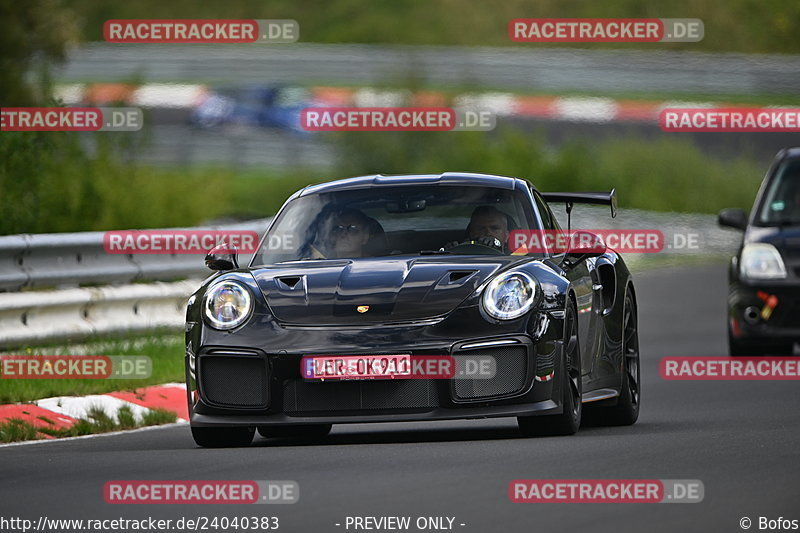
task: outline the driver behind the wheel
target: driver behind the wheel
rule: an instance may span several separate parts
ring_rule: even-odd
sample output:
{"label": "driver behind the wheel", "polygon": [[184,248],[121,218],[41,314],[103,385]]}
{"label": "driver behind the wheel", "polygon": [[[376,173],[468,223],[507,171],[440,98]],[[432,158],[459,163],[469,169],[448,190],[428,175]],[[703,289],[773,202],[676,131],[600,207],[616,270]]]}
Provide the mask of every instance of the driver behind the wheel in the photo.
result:
{"label": "driver behind the wheel", "polygon": [[343,208],[331,213],[323,223],[320,233],[321,240],[310,246],[310,259],[352,258],[364,257],[365,253],[365,246],[371,238],[376,221],[357,209]]}
{"label": "driver behind the wheel", "polygon": [[477,244],[491,247],[505,252],[509,234],[509,216],[505,213],[492,206],[477,206],[472,213],[466,232],[468,239],[464,241],[454,241],[446,244],[443,249],[447,250],[461,244]]}

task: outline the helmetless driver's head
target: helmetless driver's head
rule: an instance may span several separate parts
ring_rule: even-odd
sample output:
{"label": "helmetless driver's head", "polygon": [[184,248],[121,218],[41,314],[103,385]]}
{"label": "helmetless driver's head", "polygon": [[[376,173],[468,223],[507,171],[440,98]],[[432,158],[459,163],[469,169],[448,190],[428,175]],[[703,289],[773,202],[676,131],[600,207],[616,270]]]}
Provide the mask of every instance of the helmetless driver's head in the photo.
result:
{"label": "helmetless driver's head", "polygon": [[354,209],[343,209],[333,214],[329,220],[327,230],[327,245],[332,255],[336,257],[362,257],[363,249],[370,237],[369,220],[363,213]]}
{"label": "helmetless driver's head", "polygon": [[507,242],[509,232],[507,215],[501,211],[491,206],[479,206],[473,211],[468,229],[470,239],[478,239],[486,237],[494,237],[504,244]]}

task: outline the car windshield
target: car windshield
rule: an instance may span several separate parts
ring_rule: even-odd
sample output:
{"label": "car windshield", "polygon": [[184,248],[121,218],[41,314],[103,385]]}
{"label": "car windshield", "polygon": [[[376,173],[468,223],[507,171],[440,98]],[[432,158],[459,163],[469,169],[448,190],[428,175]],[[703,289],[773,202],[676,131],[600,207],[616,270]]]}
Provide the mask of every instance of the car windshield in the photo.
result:
{"label": "car windshield", "polygon": [[[527,196],[520,191],[490,187],[442,185],[383,186],[304,195],[290,202],[279,214],[254,257],[252,265],[268,265],[287,261],[448,253],[481,254],[495,254],[512,253],[507,248],[508,232],[518,229],[526,230],[537,229],[536,218]],[[458,243],[467,243],[456,248]]]}
{"label": "car windshield", "polygon": [[789,225],[800,225],[800,159],[783,163],[777,172],[775,177],[771,182],[766,192],[755,220],[758,225],[772,226]]}

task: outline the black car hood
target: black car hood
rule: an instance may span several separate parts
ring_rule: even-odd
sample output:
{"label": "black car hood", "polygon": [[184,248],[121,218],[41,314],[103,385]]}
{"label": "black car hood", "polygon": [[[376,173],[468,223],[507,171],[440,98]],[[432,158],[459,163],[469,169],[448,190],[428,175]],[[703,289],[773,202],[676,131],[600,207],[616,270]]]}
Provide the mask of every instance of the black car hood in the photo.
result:
{"label": "black car hood", "polygon": [[760,242],[772,244],[788,259],[800,259],[800,225],[792,225],[781,227],[763,227],[751,226],[747,231],[745,238],[745,243]]}
{"label": "black car hood", "polygon": [[284,323],[308,325],[337,325],[370,324],[431,318],[447,314],[472,294],[484,280],[499,270],[516,262],[524,262],[531,259],[510,256],[407,257],[306,261],[254,269],[252,273],[276,319]]}

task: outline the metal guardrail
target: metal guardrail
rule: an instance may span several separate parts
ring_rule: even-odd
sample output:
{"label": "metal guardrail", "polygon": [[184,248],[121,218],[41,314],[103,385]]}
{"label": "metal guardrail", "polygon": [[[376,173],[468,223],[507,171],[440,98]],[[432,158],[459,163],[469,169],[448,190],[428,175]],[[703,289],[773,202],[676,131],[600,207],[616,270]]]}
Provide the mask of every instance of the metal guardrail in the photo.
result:
{"label": "metal guardrail", "polygon": [[[203,254],[108,254],[103,247],[103,232],[82,232],[78,233],[66,233],[0,236],[0,291],[17,291],[25,288],[77,286],[87,284],[127,283],[142,281],[169,281],[191,277],[202,277],[209,273],[203,263]],[[254,231],[262,235],[271,219],[266,218],[245,223],[186,229],[231,230]],[[242,263],[250,258],[242,257]]]}
{"label": "metal guardrail", "polygon": [[[164,328],[179,331],[183,326],[186,301],[209,272],[203,264],[203,254],[111,254],[106,252],[103,245],[103,232],[0,236],[0,292],[0,311],[0,348],[4,349],[63,340],[78,340],[111,333],[140,332]],[[262,235],[271,219],[267,218],[236,224],[181,229],[201,230],[254,231]],[[23,290],[21,289],[51,287],[58,290]],[[241,263],[249,262],[249,254],[242,254]],[[169,283],[164,282],[184,278],[190,279]],[[79,285],[101,285],[80,288]],[[138,281],[153,282],[129,284]]]}
{"label": "metal guardrail", "polygon": [[61,340],[76,340],[112,333],[139,332],[167,329],[178,331],[183,327],[187,298],[200,286],[200,280],[187,280],[178,282],[80,288],[52,291],[0,293],[0,348],[6,349],[22,346],[40,344]]}

